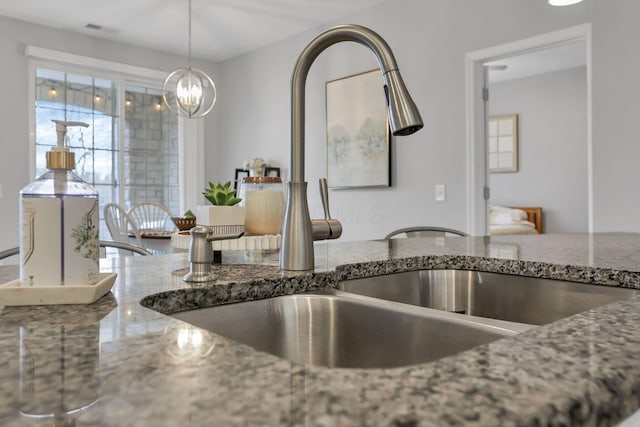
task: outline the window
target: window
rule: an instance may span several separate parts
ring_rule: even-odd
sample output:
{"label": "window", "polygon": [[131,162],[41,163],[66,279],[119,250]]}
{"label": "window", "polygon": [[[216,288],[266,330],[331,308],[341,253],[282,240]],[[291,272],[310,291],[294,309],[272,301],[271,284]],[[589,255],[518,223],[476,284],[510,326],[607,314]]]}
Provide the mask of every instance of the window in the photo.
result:
{"label": "window", "polygon": [[[177,115],[163,105],[158,83],[139,84],[117,76],[110,79],[95,76],[90,72],[75,72],[41,66],[35,68],[35,157],[36,177],[46,171],[45,155],[56,143],[56,129],[51,120],[78,121],[88,123],[89,127],[69,127],[67,134],[67,146],[76,153],[76,173],[99,192],[101,212],[106,203],[115,202],[127,208],[140,201],[159,201],[177,215],[180,210],[180,147]],[[101,214],[101,236],[109,236]]]}
{"label": "window", "polygon": [[125,92],[125,120],[124,143],[122,147],[122,174],[121,179],[125,204],[129,207],[134,203],[141,201],[157,201],[162,203],[178,216],[180,207],[179,176],[179,148],[178,117],[163,105],[161,91],[143,87],[127,86]]}
{"label": "window", "polygon": [[489,167],[491,173],[498,172],[518,172],[518,114],[511,115],[491,116],[489,120]]}

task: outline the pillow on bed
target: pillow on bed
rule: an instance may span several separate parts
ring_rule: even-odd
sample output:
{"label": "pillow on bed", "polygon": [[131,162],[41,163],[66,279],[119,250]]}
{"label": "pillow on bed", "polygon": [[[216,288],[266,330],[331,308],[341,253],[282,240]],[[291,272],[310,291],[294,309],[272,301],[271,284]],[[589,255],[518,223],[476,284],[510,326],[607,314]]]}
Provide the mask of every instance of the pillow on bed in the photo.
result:
{"label": "pillow on bed", "polygon": [[490,206],[490,224],[512,224],[517,223],[520,221],[525,221],[529,218],[525,211],[518,209],[514,209],[501,206]]}

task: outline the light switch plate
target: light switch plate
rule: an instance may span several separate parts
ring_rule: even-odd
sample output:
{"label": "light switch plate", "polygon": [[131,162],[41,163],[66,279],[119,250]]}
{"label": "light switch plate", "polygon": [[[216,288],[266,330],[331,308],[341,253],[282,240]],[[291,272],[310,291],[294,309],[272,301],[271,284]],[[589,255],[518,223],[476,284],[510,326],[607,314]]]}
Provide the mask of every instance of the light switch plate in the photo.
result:
{"label": "light switch plate", "polygon": [[435,200],[438,201],[445,201],[446,199],[446,189],[444,184],[437,184],[435,187]]}

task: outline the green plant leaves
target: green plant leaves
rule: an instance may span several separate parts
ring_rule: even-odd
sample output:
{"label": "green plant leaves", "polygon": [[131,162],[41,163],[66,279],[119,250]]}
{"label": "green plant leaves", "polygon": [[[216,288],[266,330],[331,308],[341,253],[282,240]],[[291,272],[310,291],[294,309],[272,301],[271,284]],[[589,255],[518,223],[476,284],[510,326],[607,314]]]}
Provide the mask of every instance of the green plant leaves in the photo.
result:
{"label": "green plant leaves", "polygon": [[209,185],[202,194],[212,205],[221,206],[231,206],[235,205],[241,201],[241,199],[236,197],[236,190],[231,188],[231,182],[229,181],[224,184],[209,182]]}

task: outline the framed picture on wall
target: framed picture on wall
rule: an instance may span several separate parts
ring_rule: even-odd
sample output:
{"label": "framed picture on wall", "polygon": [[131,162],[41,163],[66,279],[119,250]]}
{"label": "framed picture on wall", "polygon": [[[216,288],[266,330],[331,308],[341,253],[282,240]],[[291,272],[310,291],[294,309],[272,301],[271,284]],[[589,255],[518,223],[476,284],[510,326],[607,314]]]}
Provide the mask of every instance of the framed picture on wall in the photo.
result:
{"label": "framed picture on wall", "polygon": [[265,167],[265,176],[274,177],[280,177],[280,168],[278,167]]}
{"label": "framed picture on wall", "polygon": [[247,169],[242,169],[236,168],[235,170],[234,185],[234,189],[238,189],[239,185],[244,177],[248,177],[250,175],[250,171]]}
{"label": "framed picture on wall", "polygon": [[489,127],[488,131],[489,141],[489,167],[491,173],[504,172],[518,172],[519,168],[518,161],[518,114],[512,114],[510,115],[503,115],[491,116],[488,123]]}
{"label": "framed picture on wall", "polygon": [[326,130],[327,182],[329,188],[342,189],[368,187],[387,187],[391,186],[390,143],[390,133],[381,73],[377,69],[326,82]]}

